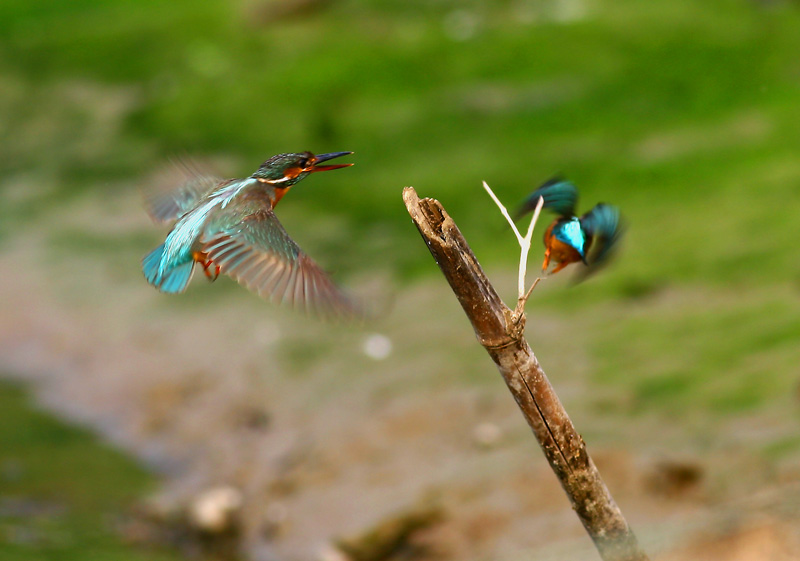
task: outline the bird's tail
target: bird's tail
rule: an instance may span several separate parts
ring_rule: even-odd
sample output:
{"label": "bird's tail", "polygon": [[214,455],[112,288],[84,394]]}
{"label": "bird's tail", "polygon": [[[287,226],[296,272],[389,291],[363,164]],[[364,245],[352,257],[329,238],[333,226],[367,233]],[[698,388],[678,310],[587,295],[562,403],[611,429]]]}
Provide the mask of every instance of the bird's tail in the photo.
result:
{"label": "bird's tail", "polygon": [[165,272],[160,272],[160,266],[165,246],[166,245],[162,244],[145,256],[142,261],[142,266],[145,277],[150,284],[154,286],[159,290],[166,293],[179,293],[185,290],[191,278],[195,261],[191,260],[170,269]]}

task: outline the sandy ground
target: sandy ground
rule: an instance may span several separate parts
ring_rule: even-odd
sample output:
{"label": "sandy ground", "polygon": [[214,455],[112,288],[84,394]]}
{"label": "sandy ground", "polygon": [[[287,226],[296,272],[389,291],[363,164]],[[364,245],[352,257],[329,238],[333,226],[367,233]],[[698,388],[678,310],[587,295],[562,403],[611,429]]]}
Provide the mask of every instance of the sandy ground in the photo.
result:
{"label": "sandy ground", "polygon": [[[357,534],[390,516],[421,504],[438,503],[446,514],[424,537],[438,559],[593,559],[597,556],[491,362],[478,345],[457,304],[437,277],[399,292],[389,318],[365,328],[324,325],[271,306],[226,279],[211,285],[196,278],[187,294],[171,298],[157,293],[138,275],[139,258],[149,247],[124,242],[118,254],[87,251],[73,256],[58,243],[59,232],[84,232],[109,241],[159,237],[129,191],[109,197],[101,214],[96,203],[76,202],[69,219],[48,217],[59,224],[47,233],[34,226],[18,233],[1,254],[0,364],[3,372],[28,382],[41,403],[71,420],[88,426],[141,459],[163,476],[163,487],[152,503],[166,510],[182,508],[201,492],[224,484],[242,491],[242,549],[252,560],[326,559],[336,538]],[[716,559],[752,561],[800,559],[800,469],[782,468],[778,473],[741,450],[705,456],[697,447],[672,454],[652,442],[651,426],[623,427],[579,410],[591,364],[579,343],[560,336],[564,319],[531,313],[528,335],[535,349],[548,349],[542,362],[579,427],[591,424],[593,434],[607,434],[587,443],[610,489],[648,552],[665,561]],[[386,356],[369,357],[369,346],[388,342],[393,346]],[[663,429],[670,443],[681,437]]]}

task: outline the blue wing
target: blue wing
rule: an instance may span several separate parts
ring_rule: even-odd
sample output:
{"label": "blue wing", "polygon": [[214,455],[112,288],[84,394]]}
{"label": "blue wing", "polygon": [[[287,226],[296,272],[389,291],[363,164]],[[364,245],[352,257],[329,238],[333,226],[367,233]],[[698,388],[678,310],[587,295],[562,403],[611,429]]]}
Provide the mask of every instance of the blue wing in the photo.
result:
{"label": "blue wing", "polygon": [[610,204],[600,203],[580,218],[580,223],[587,236],[591,240],[590,255],[587,261],[590,265],[598,265],[609,259],[616,249],[623,230],[618,208]]}
{"label": "blue wing", "polygon": [[168,187],[158,187],[145,190],[143,194],[145,210],[154,222],[167,223],[176,220],[197,205],[203,197],[209,194],[222,182],[220,178],[201,170],[199,165],[184,159],[173,161],[178,177],[167,180]]}
{"label": "blue wing", "polygon": [[544,198],[543,208],[551,210],[561,216],[570,217],[575,215],[575,209],[578,198],[578,193],[577,189],[573,183],[560,177],[554,177],[543,184],[529,195],[520,206],[516,213],[515,219],[518,219],[534,210],[538,203],[540,197]]}

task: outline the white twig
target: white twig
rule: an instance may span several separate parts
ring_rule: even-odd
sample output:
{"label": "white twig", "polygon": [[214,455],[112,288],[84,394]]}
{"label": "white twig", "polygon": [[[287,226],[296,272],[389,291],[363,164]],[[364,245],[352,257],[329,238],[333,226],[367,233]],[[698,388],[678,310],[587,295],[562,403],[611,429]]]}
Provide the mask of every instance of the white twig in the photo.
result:
{"label": "white twig", "polygon": [[524,239],[525,245],[521,245],[520,269],[519,276],[519,296],[518,300],[522,302],[523,308],[525,302],[533,289],[540,279],[538,277],[526,294],[525,292],[525,280],[528,254],[530,249],[533,230],[537,221],[544,202],[543,197],[539,197],[528,230]]}
{"label": "white twig", "polygon": [[517,313],[520,314],[529,295],[540,279],[538,277],[527,292],[525,288],[526,280],[527,259],[531,244],[531,240],[533,231],[543,205],[544,199],[540,197],[535,208],[532,218],[525,236],[522,236],[511,218],[506,208],[499,200],[484,180],[483,186],[499,208],[501,212],[508,222],[516,236],[521,249],[518,280],[518,298]]}
{"label": "white twig", "polygon": [[485,189],[496,204],[499,208],[501,212],[506,219],[510,225],[517,238],[519,244],[522,246],[524,242],[524,238],[520,233],[505,207],[499,200],[485,181],[484,180],[483,185]]}

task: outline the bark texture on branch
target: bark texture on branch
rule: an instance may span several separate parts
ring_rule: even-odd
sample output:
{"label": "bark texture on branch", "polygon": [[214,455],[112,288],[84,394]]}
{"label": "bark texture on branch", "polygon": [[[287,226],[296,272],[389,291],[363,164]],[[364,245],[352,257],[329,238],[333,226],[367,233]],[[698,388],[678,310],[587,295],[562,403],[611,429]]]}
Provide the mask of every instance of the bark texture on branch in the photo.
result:
{"label": "bark texture on branch", "polygon": [[639,547],[637,540],[601,478],[586,449],[584,442],[576,430],[524,337],[525,316],[518,317],[503,303],[490,283],[458,228],[437,200],[419,198],[413,188],[407,186],[402,194],[409,214],[472,324],[478,339],[496,364],[567,495],[573,507],[604,561],[647,561],[648,557]]}

